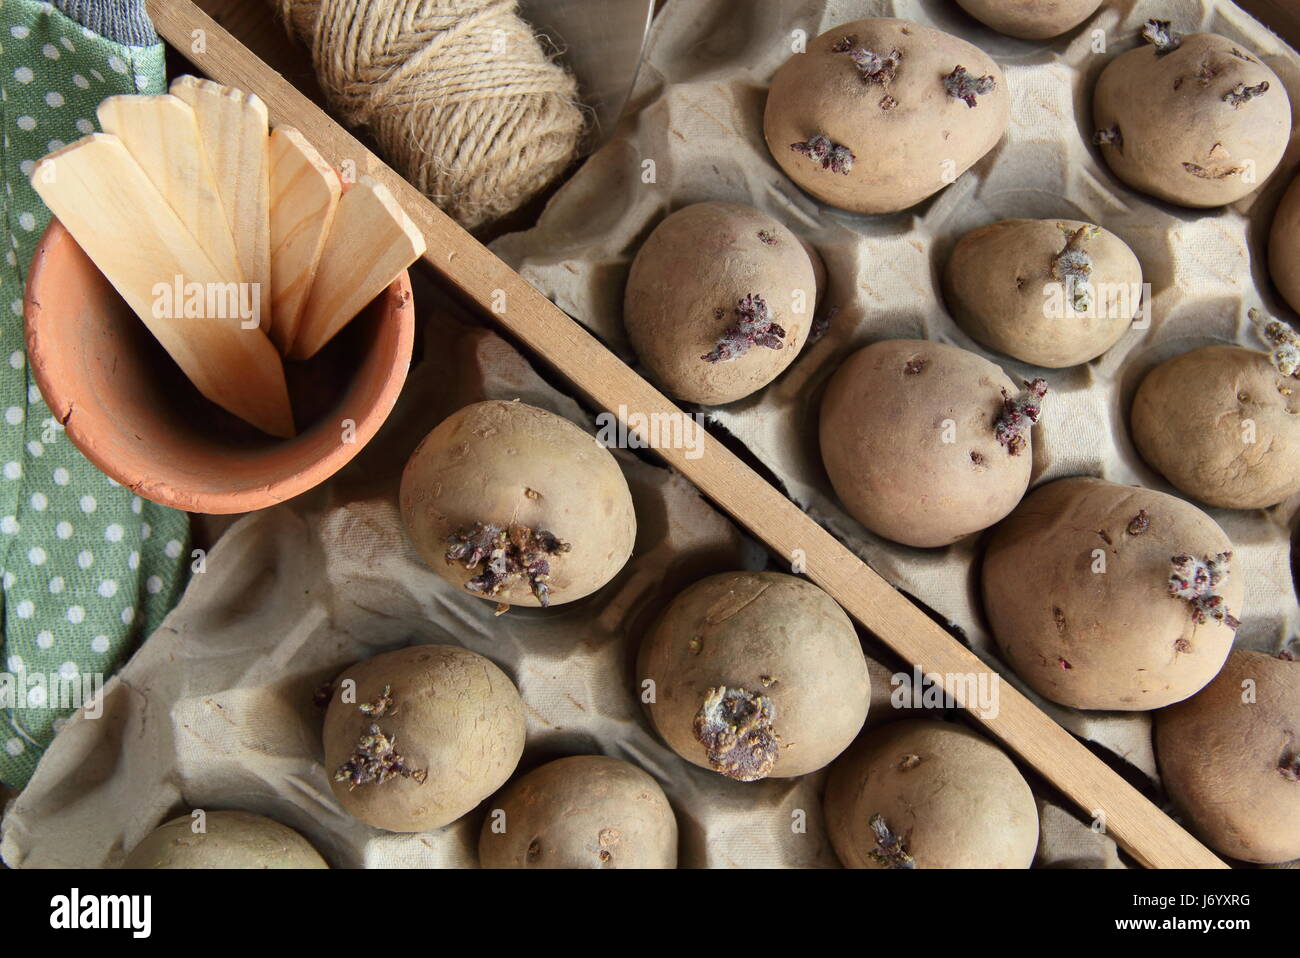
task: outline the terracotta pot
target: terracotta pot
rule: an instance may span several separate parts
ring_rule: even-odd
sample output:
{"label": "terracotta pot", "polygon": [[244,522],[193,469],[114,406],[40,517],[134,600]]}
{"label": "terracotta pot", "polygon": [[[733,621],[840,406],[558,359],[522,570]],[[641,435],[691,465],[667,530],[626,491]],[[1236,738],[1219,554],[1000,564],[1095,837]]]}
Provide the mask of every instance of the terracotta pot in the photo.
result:
{"label": "terracotta pot", "polygon": [[371,439],[392,410],[410,367],[414,335],[414,313],[409,276],[405,272],[311,361],[285,364],[298,435],[289,440],[270,437],[202,397],[56,218],[45,231],[31,263],[24,304],[26,344],[31,369],[41,393],[77,448],[106,474],[149,500],[187,511],[220,514],[251,511],[279,503],[320,484],[353,458]]}

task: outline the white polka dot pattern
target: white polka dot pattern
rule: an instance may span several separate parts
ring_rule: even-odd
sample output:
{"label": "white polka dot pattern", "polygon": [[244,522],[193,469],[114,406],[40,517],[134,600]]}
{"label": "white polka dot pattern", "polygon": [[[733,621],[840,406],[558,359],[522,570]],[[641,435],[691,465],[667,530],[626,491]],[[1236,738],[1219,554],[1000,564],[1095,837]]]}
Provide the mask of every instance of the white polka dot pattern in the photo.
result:
{"label": "white polka dot pattern", "polygon": [[[49,217],[29,183],[36,159],[96,130],[95,109],[104,96],[134,92],[165,93],[162,47],[127,48],[88,32],[48,4],[11,3],[0,6],[0,133],[3,137],[4,216],[0,216],[5,264],[0,267],[0,346],[0,561],[4,594],[3,661],[41,675],[110,674],[170,608],[187,573],[188,518],[180,513],[157,506],[107,478],[79,454],[44,402],[25,361],[22,321],[26,269]],[[27,696],[26,707],[0,713],[0,782],[23,785],[67,710],[58,710],[43,690]]]}

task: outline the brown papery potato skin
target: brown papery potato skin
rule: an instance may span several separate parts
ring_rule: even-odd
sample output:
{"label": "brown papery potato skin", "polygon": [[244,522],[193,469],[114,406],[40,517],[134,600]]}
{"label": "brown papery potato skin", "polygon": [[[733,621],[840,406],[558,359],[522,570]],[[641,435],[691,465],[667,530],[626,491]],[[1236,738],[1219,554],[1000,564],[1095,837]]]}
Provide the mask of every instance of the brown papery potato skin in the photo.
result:
{"label": "brown papery potato skin", "polygon": [[[807,340],[818,289],[813,264],[799,238],[778,221],[756,209],[736,203],[706,202],[686,206],[665,218],[645,241],[633,262],[625,290],[624,321],[629,340],[652,380],[674,397],[712,406],[736,401],[764,387],[792,363]],[[780,350],[756,345],[737,358],[723,362],[706,362],[701,358],[713,350],[722,334],[738,321],[733,311],[741,299],[756,293],[766,302],[773,320],[786,332]],[[796,297],[802,297],[803,312],[794,312]]]}
{"label": "brown papery potato skin", "polygon": [[[564,868],[595,869],[638,868],[671,869],[677,865],[678,830],[675,816],[661,787],[649,774],[629,763],[609,756],[572,756],[547,763],[510,783],[497,798],[481,832],[479,844],[480,865],[486,868]],[[504,812],[504,832],[493,831],[497,810]]]}
{"label": "brown papery potato skin", "polygon": [[[1162,779],[1169,794],[1190,819],[1199,835],[1215,850],[1236,859],[1258,863],[1283,863],[1300,857],[1300,782],[1282,772],[1283,762],[1295,762],[1300,731],[1300,663],[1253,651],[1234,649],[1221,673],[1196,696],[1155,714],[1155,740]],[[1253,682],[1253,701],[1244,701],[1247,682]]]}
{"label": "brown papery potato skin", "polygon": [[[1055,257],[1066,247],[1069,233],[1092,226],[1081,221],[1016,219],[997,222],[965,234],[957,243],[944,269],[944,293],[949,310],[962,328],[974,339],[993,350],[1042,367],[1059,368],[1081,364],[1101,355],[1118,341],[1130,325],[1139,308],[1143,278],[1141,266],[1131,249],[1115,235],[1103,229],[1085,241],[1083,249],[1092,260],[1090,279],[1094,291],[1090,308],[1061,316],[1047,316],[1045,287],[1064,288],[1052,269]],[[1120,287],[1135,291],[1130,315],[1108,315],[1101,289]],[[1057,302],[1069,299],[1064,293],[1056,293]]]}
{"label": "brown papery potato skin", "polygon": [[1268,252],[1268,260],[1271,277],[1282,295],[1293,310],[1300,312],[1300,174],[1288,188],[1279,205],[1272,224]]}
{"label": "brown papery potato skin", "polygon": [[1031,790],[1011,760],[994,744],[960,726],[924,718],[896,721],[867,732],[831,768],[823,801],[828,834],[840,861],[848,868],[886,869],[890,864],[873,859],[871,852],[880,850],[870,821],[879,814],[893,833],[901,835],[916,868],[1024,869],[1030,867],[1038,846],[1038,812]]}
{"label": "brown papery potato skin", "polygon": [[1281,375],[1265,353],[1232,346],[1210,346],[1181,354],[1155,367],[1143,380],[1134,398],[1131,421],[1134,443],[1145,460],[1181,491],[1209,505],[1235,509],[1265,508],[1283,501],[1300,490],[1300,381]]}
{"label": "brown papery potato skin", "polygon": [[[795,54],[774,74],[764,112],[764,136],[775,161],[796,184],[822,202],[846,210],[863,213],[888,213],[910,208],[945,187],[990,151],[1002,137],[1009,123],[1010,99],[1003,74],[992,58],[966,41],[932,28],[902,19],[878,18],[845,23],[810,40],[804,53]],[[895,78],[886,84],[865,81],[849,54],[830,49],[845,36],[856,36],[856,45],[885,56],[896,50],[904,54]],[[856,159],[847,175],[823,169],[819,163],[792,150],[790,145],[820,134],[851,149]],[[948,94],[942,79],[960,65],[977,77],[994,76],[996,89],[978,97],[974,108]]]}
{"label": "brown papery potato skin", "polygon": [[[1288,144],[1291,130],[1291,109],[1286,88],[1273,71],[1228,38],[1212,34],[1184,35],[1180,48],[1162,56],[1149,43],[1116,57],[1104,70],[1094,92],[1093,117],[1096,131],[1119,127],[1123,146],[1101,145],[1100,150],[1115,175],[1131,187],[1176,204],[1200,208],[1229,204],[1253,192],[1274,172]],[[1268,92],[1236,107],[1222,98],[1241,84],[1251,87],[1267,81]],[[1200,72],[1207,63],[1216,73],[1212,79],[1202,80]],[[1253,164],[1253,183],[1246,173],[1245,163]],[[1183,164],[1205,171],[1198,175]]]}
{"label": "brown papery potato skin", "polygon": [[[324,721],[325,770],[336,798],[347,812],[371,826],[395,832],[418,832],[440,828],[463,816],[504,784],[518,765],[525,742],[524,705],[511,679],[487,658],[457,646],[419,645],[376,656],[353,665],[339,676]],[[373,723],[381,727],[412,771],[428,771],[426,780],[397,776],[385,781],[351,786],[348,781],[335,781],[335,772],[352,757],[359,741]],[[394,711],[375,718],[358,707],[376,701],[387,685],[391,688]],[[341,701],[346,679],[355,682],[355,704]]]}
{"label": "brown papery potato skin", "polygon": [[[1032,466],[1031,440],[1014,456],[996,440],[994,426],[1002,410],[1001,388],[1014,395],[1021,391],[995,364],[958,347],[922,340],[885,340],[852,354],[832,376],[821,405],[820,442],[823,461],[838,497],[850,514],[875,534],[918,548],[942,546],[996,523],[1014,508],[1028,487]],[[908,372],[908,363],[924,363],[919,373]],[[955,442],[945,442],[948,420]]]}
{"label": "brown papery potato skin", "polygon": [[655,701],[646,706],[653,727],[676,754],[702,768],[711,768],[705,747],[694,735],[693,722],[710,688],[740,688],[768,697],[774,706],[773,726],[779,739],[779,756],[767,778],[790,778],[823,768],[849,745],[865,722],[871,693],[866,661],[854,627],[842,609],[821,589],[797,577],[773,572],[727,572],[702,579],[676,596],[643,642],[638,659],[637,681],[654,680]]}
{"label": "brown papery potato skin", "polygon": [[[538,531],[548,531],[570,546],[571,551],[550,557],[549,599],[551,606],[573,601],[594,592],[615,576],[631,556],[637,524],[629,488],[614,457],[592,436],[560,416],[523,403],[492,400],[466,406],[439,424],[418,446],[404,469],[400,493],[402,515],[408,534],[425,561],[440,576],[462,590],[477,573],[446,559],[450,536],[479,522],[501,525],[517,523]],[[541,604],[523,577],[489,601],[534,607]]]}
{"label": "brown papery potato skin", "polygon": [[121,867],[129,869],[325,869],[330,867],[308,841],[292,829],[264,816],[242,811],[218,810],[205,812],[204,833],[193,832],[195,821],[189,814],[172,819],[151,832],[135,847]]}
{"label": "brown papery potato skin", "polygon": [[1058,36],[1075,28],[1093,14],[1101,5],[1102,0],[958,0],[959,5],[972,16],[998,32],[1022,39],[1046,39]]}
{"label": "brown papery potato skin", "polygon": [[[985,608],[995,638],[1009,664],[1036,692],[1055,702],[1076,708],[1135,711],[1160,708],[1193,695],[1218,673],[1234,640],[1233,629],[1213,620],[1197,625],[1189,602],[1168,594],[1173,555],[1189,554],[1201,559],[1233,550],[1228,537],[1211,518],[1186,501],[1160,492],[1077,476],[1052,482],[1035,490],[992,534],[984,561],[982,583]],[[1219,590],[1233,616],[1242,618],[1244,586],[1239,569],[1231,563]],[[1144,509],[1149,526],[1135,535],[1129,527]]]}

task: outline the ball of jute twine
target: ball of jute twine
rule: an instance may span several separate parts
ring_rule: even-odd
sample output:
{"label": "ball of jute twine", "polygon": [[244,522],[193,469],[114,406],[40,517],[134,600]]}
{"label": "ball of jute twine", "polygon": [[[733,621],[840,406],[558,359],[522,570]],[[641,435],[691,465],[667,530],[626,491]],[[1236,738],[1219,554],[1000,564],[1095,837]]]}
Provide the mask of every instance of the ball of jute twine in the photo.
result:
{"label": "ball of jute twine", "polygon": [[516,14],[516,0],[274,0],[283,19],[311,50],[317,75],[331,105],[347,124],[367,127],[389,163],[464,226],[472,228],[507,214],[538,193],[574,160],[585,124],[573,77],[548,58],[530,29]]}

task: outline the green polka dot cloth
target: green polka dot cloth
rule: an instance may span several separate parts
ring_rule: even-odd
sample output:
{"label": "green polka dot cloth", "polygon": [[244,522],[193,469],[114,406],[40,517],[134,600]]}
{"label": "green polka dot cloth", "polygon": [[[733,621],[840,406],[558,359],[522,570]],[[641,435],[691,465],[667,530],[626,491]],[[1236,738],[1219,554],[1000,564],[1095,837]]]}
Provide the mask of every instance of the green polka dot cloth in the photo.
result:
{"label": "green polka dot cloth", "polygon": [[156,627],[183,589],[189,568],[187,515],[141,499],[100,472],[72,445],[42,399],[25,362],[21,309],[26,269],[50,216],[27,181],[38,158],[97,129],[96,108],[102,98],[118,93],[164,93],[164,50],[143,12],[130,2],[38,3],[31,0],[0,0],[0,169],[3,173],[2,215],[5,253],[0,279],[4,318],[0,346],[0,574],[3,578],[3,653],[0,672],[0,782],[21,789],[76,699],[66,689],[92,690],[121,664],[136,643]]}

